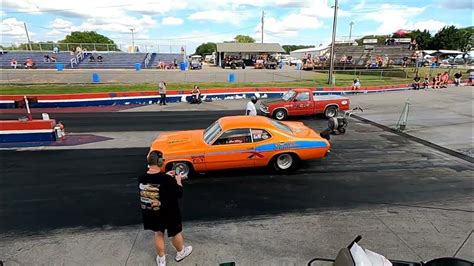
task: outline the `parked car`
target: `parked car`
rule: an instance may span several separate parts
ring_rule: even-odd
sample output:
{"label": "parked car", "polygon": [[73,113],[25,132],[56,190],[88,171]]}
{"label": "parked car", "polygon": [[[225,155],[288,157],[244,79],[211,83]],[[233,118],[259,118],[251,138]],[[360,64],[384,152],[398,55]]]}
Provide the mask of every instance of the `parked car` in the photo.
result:
{"label": "parked car", "polygon": [[278,120],[283,120],[290,116],[299,116],[320,114],[324,114],[327,118],[334,117],[338,111],[345,111],[350,109],[350,100],[345,97],[334,95],[314,96],[312,91],[309,89],[293,89],[284,94],[282,98],[274,100],[270,99],[261,101],[259,110],[267,116],[272,117]]}
{"label": "parked car", "polygon": [[190,175],[195,172],[205,172],[224,169],[262,167],[268,166],[277,171],[283,172],[293,170],[298,166],[298,161],[322,158],[326,156],[330,147],[328,140],[324,138],[301,122],[282,122],[259,116],[229,116],[218,119],[206,129],[169,132],[161,132],[151,145],[150,150],[162,151],[165,162],[162,170],[167,171],[172,170],[181,172],[185,175]]}
{"label": "parked car", "polygon": [[190,67],[192,70],[197,69],[202,69],[202,63],[198,60],[195,59],[191,61],[190,66]]}
{"label": "parked car", "polygon": [[238,58],[230,58],[224,60],[221,65],[222,68],[229,67],[232,69],[240,68],[245,69],[246,66],[243,60]]}

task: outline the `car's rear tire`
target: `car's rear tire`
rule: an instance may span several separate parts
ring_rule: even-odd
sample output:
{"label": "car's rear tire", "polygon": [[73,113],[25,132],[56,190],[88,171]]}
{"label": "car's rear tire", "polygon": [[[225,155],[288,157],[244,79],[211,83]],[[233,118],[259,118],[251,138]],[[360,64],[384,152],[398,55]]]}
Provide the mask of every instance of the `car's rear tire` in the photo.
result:
{"label": "car's rear tire", "polygon": [[287,173],[293,171],[297,168],[299,160],[299,158],[295,155],[291,153],[284,153],[276,155],[272,158],[271,165],[272,167],[275,172],[282,173]]}
{"label": "car's rear tire", "polygon": [[331,106],[327,107],[324,113],[327,119],[328,118],[335,117],[337,114],[337,110],[339,109],[335,106]]}
{"label": "car's rear tire", "polygon": [[287,110],[282,109],[278,109],[274,111],[274,115],[273,116],[275,119],[280,121],[286,119],[287,115],[288,115],[286,111]]}
{"label": "car's rear tire", "polygon": [[245,69],[246,67],[244,63],[242,66],[242,69]]}

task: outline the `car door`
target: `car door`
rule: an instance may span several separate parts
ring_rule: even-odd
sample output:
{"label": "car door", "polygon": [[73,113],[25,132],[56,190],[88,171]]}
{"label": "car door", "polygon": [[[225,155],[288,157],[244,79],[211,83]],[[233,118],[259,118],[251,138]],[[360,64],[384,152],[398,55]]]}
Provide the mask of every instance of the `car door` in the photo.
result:
{"label": "car door", "polygon": [[231,129],[224,132],[207,148],[205,154],[206,170],[215,170],[235,168],[254,167],[254,156],[252,156],[255,152],[255,146],[252,141],[250,130],[249,128],[241,128],[237,129]]}
{"label": "car door", "polygon": [[292,106],[290,113],[293,115],[307,115],[312,113],[312,106],[311,108],[312,103],[310,97],[311,96],[309,91],[307,92],[299,92],[297,96],[293,99]]}
{"label": "car door", "polygon": [[266,166],[271,159],[275,152],[273,148],[275,140],[270,132],[264,129],[258,128],[252,128],[252,139],[255,145],[255,153],[253,154],[255,166]]}

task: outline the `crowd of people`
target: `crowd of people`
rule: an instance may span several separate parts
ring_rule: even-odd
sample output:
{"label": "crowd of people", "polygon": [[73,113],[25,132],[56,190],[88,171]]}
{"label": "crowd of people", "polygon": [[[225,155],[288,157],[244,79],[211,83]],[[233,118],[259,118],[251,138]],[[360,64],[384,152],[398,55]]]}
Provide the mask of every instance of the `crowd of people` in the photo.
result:
{"label": "crowd of people", "polygon": [[[36,68],[36,65],[32,58],[28,57],[24,62],[23,65],[25,69],[32,69]],[[11,68],[16,69],[19,67],[19,66],[18,62],[16,58],[12,58],[10,61],[10,64]]]}
{"label": "crowd of people", "polygon": [[[425,76],[423,82],[421,82],[421,78],[419,77],[418,73],[416,73],[414,79],[413,78],[412,88],[416,90],[420,89],[429,89],[431,84],[431,88],[434,89],[447,88],[447,87],[450,82],[450,76],[448,71],[444,71],[443,73],[438,73],[432,77],[428,74]],[[462,84],[462,71],[458,71],[453,75],[454,79],[454,85],[457,86],[461,86]]]}

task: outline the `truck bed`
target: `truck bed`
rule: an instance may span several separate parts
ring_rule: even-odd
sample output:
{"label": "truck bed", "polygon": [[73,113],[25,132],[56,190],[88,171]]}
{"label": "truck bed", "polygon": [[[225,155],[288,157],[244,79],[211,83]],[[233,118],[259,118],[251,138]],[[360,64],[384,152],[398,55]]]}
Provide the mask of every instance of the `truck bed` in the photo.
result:
{"label": "truck bed", "polygon": [[314,101],[320,100],[324,100],[341,99],[346,99],[348,98],[338,95],[314,95],[313,97]]}

